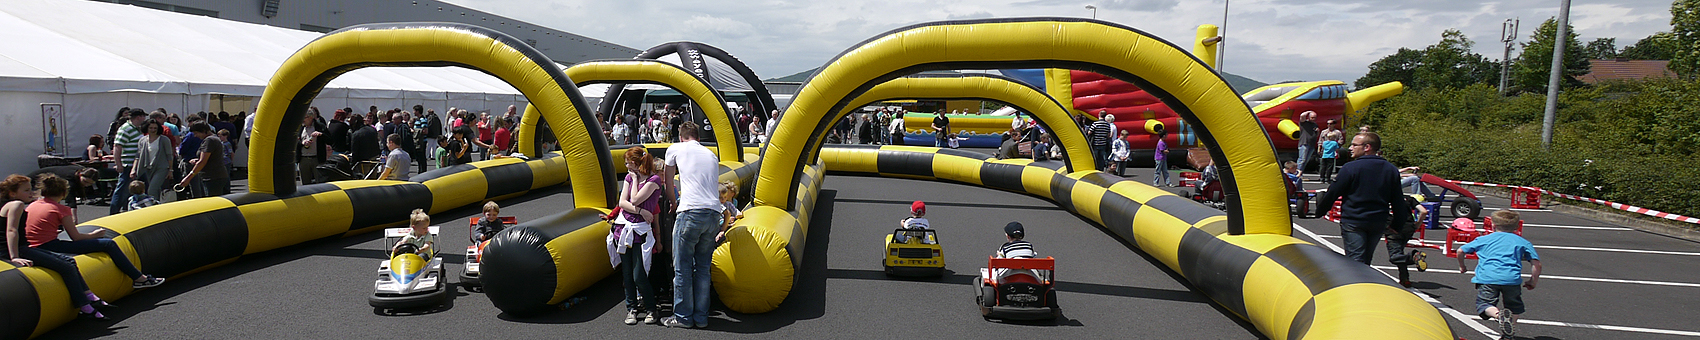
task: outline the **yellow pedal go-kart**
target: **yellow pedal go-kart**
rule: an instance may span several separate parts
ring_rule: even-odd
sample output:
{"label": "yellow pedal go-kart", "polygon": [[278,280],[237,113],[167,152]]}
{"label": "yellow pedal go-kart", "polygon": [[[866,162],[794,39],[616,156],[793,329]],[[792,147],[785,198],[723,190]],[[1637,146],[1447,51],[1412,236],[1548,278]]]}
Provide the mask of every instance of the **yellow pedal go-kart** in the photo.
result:
{"label": "yellow pedal go-kart", "polygon": [[[378,271],[378,277],[374,284],[374,293],[367,299],[376,312],[387,314],[390,310],[440,306],[446,303],[450,296],[442,264],[442,259],[433,253],[422,257],[411,244],[404,244],[387,260],[381,262]],[[411,228],[390,228],[385,230],[385,253],[406,235],[411,232]],[[433,237],[439,234],[439,226],[430,226],[429,231]]]}
{"label": "yellow pedal go-kart", "polygon": [[886,274],[894,276],[930,276],[935,277],[943,275],[945,263],[942,253],[942,247],[938,241],[935,230],[929,229],[912,229],[900,228],[885,237],[885,258],[882,264]]}

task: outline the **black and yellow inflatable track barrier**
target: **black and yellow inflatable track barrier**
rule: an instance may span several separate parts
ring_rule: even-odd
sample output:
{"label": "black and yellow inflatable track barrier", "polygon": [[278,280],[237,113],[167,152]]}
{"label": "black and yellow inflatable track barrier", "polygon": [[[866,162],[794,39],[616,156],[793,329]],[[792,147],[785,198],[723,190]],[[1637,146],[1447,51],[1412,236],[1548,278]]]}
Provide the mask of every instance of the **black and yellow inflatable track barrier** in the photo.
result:
{"label": "black and yellow inflatable track barrier", "polygon": [[[515,316],[533,315],[553,310],[570,297],[613,273],[604,241],[611,227],[599,217],[610,210],[595,208],[578,208],[562,213],[523,222],[496,235],[486,247],[482,265],[482,281],[487,296],[498,309]],[[749,184],[760,162],[721,161],[719,180]],[[658,157],[664,156],[669,144],[646,144],[646,148]],[[756,159],[756,155],[748,154],[745,159]],[[749,148],[741,151],[755,153],[755,149]],[[615,169],[624,172],[624,163]],[[620,144],[620,151],[628,146]],[[704,144],[712,149],[716,145]]]}
{"label": "black and yellow inflatable track barrier", "polygon": [[[88,221],[77,227],[81,230],[107,229],[105,236],[113,238],[141,271],[155,275],[177,277],[226,264],[245,256],[318,239],[341,237],[370,232],[379,228],[404,224],[411,209],[422,208],[434,213],[491,200],[499,200],[567,182],[565,157],[552,154],[548,158],[526,161],[510,158],[478,162],[440,169],[415,176],[409,182],[364,180],[344,181],[303,186],[290,195],[247,193],[169,203]],[[69,301],[67,290],[58,273],[35,267],[18,268],[0,262],[0,338],[26,338],[39,335],[74,318],[75,312]],[[93,291],[104,298],[115,300],[131,293],[129,279],[117,270],[105,253],[76,256],[79,269]]]}
{"label": "black and yellow inflatable track barrier", "polygon": [[[1218,304],[1249,322],[1271,339],[1329,339],[1362,338],[1368,333],[1379,339],[1452,339],[1449,327],[1437,310],[1377,271],[1314,244],[1286,235],[1228,235],[1225,213],[1151,186],[1096,171],[1066,173],[1029,164],[1030,160],[997,160],[983,154],[958,150],[902,146],[833,146],[824,148],[820,155],[830,173],[936,180],[998,189],[1042,197],[1097,223],[1180,274]],[[717,281],[716,290],[726,291]]]}
{"label": "black and yellow inflatable track barrier", "polygon": [[[634,83],[655,84],[671,87],[692,100],[703,110],[710,123],[717,141],[738,141],[734,119],[724,104],[726,100],[704,79],[677,65],[655,60],[595,60],[582,62],[569,67],[563,72],[574,81],[577,86],[606,83]],[[536,136],[539,124],[536,108],[528,105],[518,128],[517,149],[528,154],[537,152]],[[722,161],[743,161],[740,145],[735,143],[719,143],[713,150]],[[616,149],[613,154],[619,155],[620,150]]]}
{"label": "black and yellow inflatable track barrier", "polygon": [[[78,229],[106,228],[138,268],[150,274],[173,277],[232,262],[240,257],[316,239],[356,234],[404,222],[410,210],[421,207],[436,213],[490,199],[508,198],[535,189],[565,183],[569,175],[577,206],[602,207],[611,205],[613,170],[605,141],[588,133],[598,129],[572,82],[542,54],[521,41],[492,30],[469,25],[446,23],[396,23],[351,26],[314,40],[287,59],[267,87],[257,111],[250,153],[249,193],[171,203],[84,222]],[[293,182],[295,149],[293,138],[312,99],[332,78],[354,69],[378,66],[458,66],[482,70],[512,84],[543,109],[543,119],[556,123],[556,139],[575,146],[560,154],[537,160],[498,159],[436,170],[414,177],[411,182],[381,181],[347,181],[298,187]],[[56,273],[36,268],[19,268],[0,263],[0,337],[21,338],[39,335],[75,317],[62,281]],[[76,256],[91,289],[107,299],[118,299],[131,291],[105,254]]]}
{"label": "black and yellow inflatable track barrier", "polygon": [[[847,109],[858,108],[882,101],[898,99],[911,99],[952,100],[957,99],[990,100],[1005,103],[1033,116],[1046,131],[1051,131],[1064,149],[1064,169],[1071,171],[1093,169],[1093,162],[1085,135],[1078,129],[1066,110],[1054,99],[1035,87],[1000,75],[984,74],[967,74],[945,75],[921,74],[891,80],[874,86],[851,101]],[[1070,128],[1052,129],[1057,126]]]}

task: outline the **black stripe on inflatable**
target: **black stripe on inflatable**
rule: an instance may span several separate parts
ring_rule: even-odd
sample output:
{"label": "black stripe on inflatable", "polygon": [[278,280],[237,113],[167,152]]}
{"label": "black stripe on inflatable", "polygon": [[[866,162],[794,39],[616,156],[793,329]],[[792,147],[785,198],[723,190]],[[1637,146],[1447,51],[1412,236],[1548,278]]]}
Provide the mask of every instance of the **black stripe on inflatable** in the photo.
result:
{"label": "black stripe on inflatable", "polygon": [[1060,207],[1069,211],[1076,211],[1072,198],[1072,192],[1073,188],[1076,184],[1077,180],[1065,175],[1058,174],[1051,176],[1050,187],[1050,191],[1051,199]]}
{"label": "black stripe on inflatable", "polygon": [[533,182],[533,175],[532,170],[528,164],[522,162],[481,168],[487,183],[487,190],[486,199],[529,191]]}
{"label": "black stripe on inflatable", "polygon": [[0,310],[0,325],[4,325],[0,338],[9,339],[28,339],[38,323],[41,311],[40,300],[35,288],[20,270],[16,269],[0,271],[0,287],[10,288],[0,292]]}
{"label": "black stripe on inflatable", "polygon": [[[765,122],[770,110],[780,109],[775,104],[771,94],[754,72],[740,60],[721,49],[710,45],[698,42],[680,41],[664,43],[655,46],[638,54],[634,59],[655,59],[668,54],[680,53],[680,48],[695,49],[701,53],[719,60],[731,67],[751,86],[758,101],[753,102],[755,108],[751,112],[756,114]],[[608,88],[600,107],[600,112],[614,112],[615,105],[626,86],[625,84],[614,84]]]}
{"label": "black stripe on inflatable", "polygon": [[[933,158],[936,154],[919,152],[888,150],[880,150],[877,154],[877,168],[879,173],[884,174],[910,175],[930,178],[934,177],[933,166]],[[798,178],[802,178],[803,172],[798,172]],[[795,188],[790,195],[795,198]]]}
{"label": "black stripe on inflatable", "polygon": [[1307,335],[1309,327],[1314,323],[1315,311],[1315,301],[1314,297],[1306,302],[1297,313],[1290,324],[1288,332],[1287,339],[1303,339]]}
{"label": "black stripe on inflatable", "polygon": [[184,216],[141,228],[123,235],[133,247],[142,272],[152,275],[173,276],[222,261],[237,258],[245,253],[249,232],[244,216],[236,206]]}
{"label": "black stripe on inflatable", "polygon": [[943,148],[938,150],[936,154],[941,154],[962,157],[974,160],[985,160],[994,157],[988,154],[967,150]]}
{"label": "black stripe on inflatable", "polygon": [[1022,180],[1025,166],[1009,164],[995,163],[983,163],[980,169],[980,178],[983,184],[988,187],[1020,193],[1027,193]]}
{"label": "black stripe on inflatable", "polygon": [[445,168],[441,168],[409,177],[410,182],[422,183],[428,181],[433,180],[468,171],[475,171],[479,169],[477,166],[470,164],[459,164]]}
{"label": "black stripe on inflatable", "polygon": [[1169,195],[1159,195],[1146,202],[1146,205],[1164,212],[1191,225],[1195,225],[1206,218],[1224,215],[1223,211],[1208,207],[1191,200],[1177,196]]}
{"label": "black stripe on inflatable", "polygon": [[292,194],[282,197],[275,195],[255,193],[236,193],[222,196],[222,198],[230,201],[235,205],[239,206],[297,197],[309,196],[322,193],[341,190],[341,188],[329,183],[323,183],[319,184],[298,187],[296,191]]}
{"label": "black stripe on inflatable", "polygon": [[565,212],[547,216],[519,224],[514,227],[526,227],[538,230],[548,241],[589,226],[601,221],[601,212],[594,209],[584,208],[577,208]]}
{"label": "black stripe on inflatable", "polygon": [[433,194],[426,185],[415,183],[357,188],[346,190],[353,212],[352,220],[349,230],[353,230],[402,221],[407,221],[412,210],[417,208],[431,211],[433,202]]}
{"label": "black stripe on inflatable", "polygon": [[1376,270],[1327,249],[1311,244],[1287,244],[1272,249],[1264,255],[1287,269],[1309,288],[1313,295],[1341,286],[1360,283],[1374,283],[1392,286],[1396,284],[1392,279]]}
{"label": "black stripe on inflatable", "polygon": [[1137,238],[1132,229],[1133,220],[1141,207],[1140,204],[1122,195],[1106,191],[1099,203],[1098,211],[1104,227],[1114,232],[1124,240],[1131,244],[1135,243]]}
{"label": "black stripe on inflatable", "polygon": [[1211,234],[1195,228],[1189,228],[1182,237],[1177,253],[1177,267],[1183,276],[1193,283],[1196,288],[1238,315],[1247,316],[1244,299],[1244,285],[1245,277],[1253,263],[1261,256],[1257,253],[1229,243]]}
{"label": "black stripe on inflatable", "polygon": [[1080,181],[1092,184],[1107,190],[1116,182],[1125,180],[1125,178],[1112,175],[1102,172],[1095,172],[1083,176],[1078,180]]}
{"label": "black stripe on inflatable", "polygon": [[507,313],[520,316],[541,313],[552,309],[547,303],[552,297],[556,283],[556,268],[546,244],[553,238],[538,228],[529,226],[517,226],[503,230],[492,238],[486,248],[483,256],[481,281],[487,289],[485,294],[497,308]]}

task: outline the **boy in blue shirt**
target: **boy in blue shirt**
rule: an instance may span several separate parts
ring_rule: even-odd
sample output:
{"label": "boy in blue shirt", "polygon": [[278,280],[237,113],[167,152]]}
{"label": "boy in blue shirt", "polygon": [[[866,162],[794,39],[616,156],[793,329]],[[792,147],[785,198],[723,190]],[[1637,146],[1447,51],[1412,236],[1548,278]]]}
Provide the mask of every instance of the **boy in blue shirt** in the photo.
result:
{"label": "boy in blue shirt", "polygon": [[[1501,339],[1510,339],[1514,331],[1512,325],[1525,310],[1520,288],[1535,289],[1542,270],[1541,262],[1531,243],[1513,232],[1520,220],[1519,213],[1507,210],[1500,210],[1490,215],[1496,232],[1478,238],[1460,248],[1458,259],[1461,274],[1469,270],[1464,261],[1467,254],[1475,253],[1479,257],[1477,271],[1472,280],[1477,289],[1476,303],[1478,315],[1484,319],[1494,318],[1500,325]],[[1525,282],[1521,280],[1522,261],[1529,261],[1532,267],[1530,279]],[[1505,309],[1496,307],[1503,300]]]}

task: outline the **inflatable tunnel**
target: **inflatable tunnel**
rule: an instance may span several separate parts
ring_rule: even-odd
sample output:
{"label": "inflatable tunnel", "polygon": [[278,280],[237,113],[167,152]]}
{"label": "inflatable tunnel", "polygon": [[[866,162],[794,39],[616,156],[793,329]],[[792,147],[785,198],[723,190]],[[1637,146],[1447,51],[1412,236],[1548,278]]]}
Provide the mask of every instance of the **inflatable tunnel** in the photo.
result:
{"label": "inflatable tunnel", "polygon": [[[755,206],[745,211],[747,218],[734,226],[751,234],[716,253],[716,270],[739,274],[715,277],[715,286],[726,306],[748,314],[772,310],[787,296],[794,269],[780,260],[802,256],[793,245],[801,241],[780,214],[800,208],[795,199],[817,152],[827,168],[906,169],[908,178],[920,171],[965,183],[1014,189],[1050,199],[1108,229],[1161,260],[1214,300],[1272,338],[1347,338],[1369,333],[1411,338],[1450,339],[1450,331],[1438,311],[1373,270],[1291,236],[1291,224],[1271,142],[1248,107],[1211,68],[1174,45],[1143,32],[1107,22],[1073,18],[1013,18],[929,23],[902,28],[866,41],[843,52],[804,84],[766,150],[753,192]],[[1224,214],[1142,184],[1120,181],[1094,170],[1063,174],[1050,169],[984,161],[930,148],[888,146],[877,149],[822,149],[818,139],[853,99],[880,83],[920,71],[961,68],[1061,68],[1089,70],[1133,83],[1171,107],[1186,122],[1193,125],[1222,170],[1229,210]],[[729,258],[741,253],[766,254],[765,261]]]}
{"label": "inflatable tunnel", "polygon": [[[594,60],[576,64],[567,68],[564,73],[576,82],[576,86],[600,83],[643,83],[667,86],[675,89],[691,98],[707,115],[718,141],[737,141],[734,118],[724,105],[725,100],[706,80],[691,73],[680,66],[653,60]],[[534,108],[528,104],[518,128],[517,149],[530,154],[538,153],[536,139],[539,122]],[[714,150],[721,160],[742,161],[743,154],[738,143],[717,143]]]}
{"label": "inflatable tunnel", "polygon": [[[490,199],[499,199],[566,182],[569,175],[578,206],[603,207],[612,202],[612,173],[606,144],[588,133],[597,127],[593,118],[581,111],[585,102],[559,68],[527,44],[496,31],[469,25],[446,23],[391,23],[350,26],[312,41],[286,60],[269,84],[257,110],[250,154],[249,193],[174,202],[84,222],[78,229],[105,228],[140,270],[172,278],[232,262],[241,257],[317,239],[356,234],[403,223],[412,209],[421,208],[436,213]],[[498,159],[440,169],[413,177],[410,181],[345,181],[296,187],[293,161],[296,148],[289,131],[298,131],[312,97],[335,76],[362,67],[406,67],[410,66],[457,66],[482,70],[514,85],[542,109],[542,118],[554,123],[557,140],[580,147],[536,160]],[[21,338],[35,337],[75,317],[59,274],[38,268],[17,268],[8,263],[0,268],[0,337]],[[105,253],[76,256],[80,270],[93,291],[113,301],[132,291]],[[410,53],[422,49],[434,50],[428,54]]]}
{"label": "inflatable tunnel", "polygon": [[[765,120],[770,111],[779,109],[762,80],[746,65],[729,53],[716,47],[698,42],[681,41],[660,44],[640,53],[634,59],[656,59],[687,67],[690,72],[707,80],[715,91],[741,92],[754,95],[751,105],[751,112]],[[626,86],[621,83],[609,87],[599,108],[601,112],[613,113]]]}
{"label": "inflatable tunnel", "polygon": [[[998,101],[1007,104],[1031,115],[1059,141],[1057,145],[1064,147],[1064,166],[1069,171],[1093,169],[1092,159],[1085,136],[1074,124],[1067,112],[1056,101],[1034,87],[1003,76],[984,74],[961,74],[957,75],[919,75],[900,78],[878,84],[854,99],[846,107],[852,109],[883,101],[899,99],[966,99]],[[1006,132],[1010,123],[1008,117],[998,121]],[[1052,129],[1055,125],[1069,128],[1063,129]],[[918,126],[907,122],[905,126]]]}

